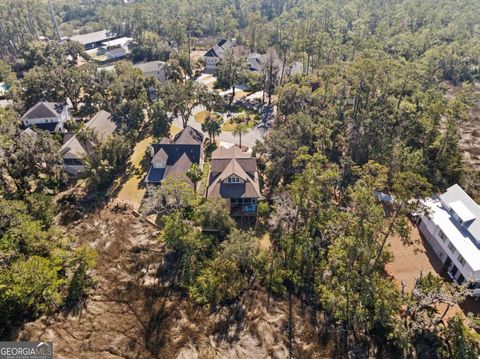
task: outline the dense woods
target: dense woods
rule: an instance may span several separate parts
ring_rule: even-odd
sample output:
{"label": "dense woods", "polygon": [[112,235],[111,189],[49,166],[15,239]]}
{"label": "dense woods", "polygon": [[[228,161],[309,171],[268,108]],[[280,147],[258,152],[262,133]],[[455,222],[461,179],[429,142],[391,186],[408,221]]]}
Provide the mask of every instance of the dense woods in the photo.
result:
{"label": "dense woods", "polygon": [[[208,111],[231,106],[239,83],[265,91],[263,102],[277,104],[274,126],[253,150],[259,159],[265,199],[259,206],[256,226],[248,231],[238,229],[221,201],[198,199],[197,186],[204,172],[193,166],[187,175],[195,184],[195,191],[179,182],[166,183],[152,196],[144,212],[163,212],[161,237],[176,267],[174,288],[198,305],[216,308],[231,305],[251,289],[268,291],[268,309],[279,299],[290,301],[296,298],[317,315],[319,336],[333,343],[340,357],[362,353],[367,357],[414,357],[477,358],[480,352],[478,336],[472,328],[477,319],[445,315],[470,293],[467,288],[446,282],[432,275],[419,275],[412,290],[399,289],[384,268],[393,259],[388,244],[394,240],[412,245],[410,214],[420,210],[418,201],[455,183],[469,183],[478,170],[463,168],[459,126],[469,119],[469,111],[476,99],[472,86],[480,79],[480,6],[477,0],[385,0],[381,1],[241,0],[182,1],[178,0],[108,1],[53,0],[54,15],[64,36],[107,28],[133,38],[132,61],[166,60],[170,81],[162,85],[125,62],[115,62],[113,71],[98,69],[78,42],[56,43],[56,35],[46,0],[0,0],[0,81],[9,84],[8,98],[14,101],[13,108],[0,110],[0,328],[7,328],[19,315],[28,319],[58,307],[72,308],[80,303],[94,283],[88,272],[95,262],[94,250],[73,246],[74,241],[54,224],[57,212],[51,197],[67,182],[59,160],[60,139],[41,133],[32,137],[19,132],[20,115],[38,101],[72,101],[74,116],[85,120],[101,109],[111,112],[121,130],[98,147],[86,164],[86,189],[103,195],[123,170],[135,143],[149,135],[157,140],[169,134],[175,116],[186,128],[194,107],[202,104]],[[245,57],[229,53],[218,69],[218,87],[234,90],[224,99],[190,78],[202,64],[192,63],[191,52],[211,44],[218,38],[233,38],[250,52],[266,53],[266,67],[255,76],[245,70]],[[222,127],[212,116],[201,125],[213,144]],[[288,322],[290,356],[301,357],[294,340],[295,322]],[[288,77],[284,70],[294,62],[302,63],[302,73]],[[374,194],[380,192],[390,193],[396,200],[392,204],[381,203]],[[445,97],[448,85],[462,86],[456,96]],[[239,124],[232,134],[240,138],[247,130]],[[269,242],[267,251],[257,241],[265,236]]]}

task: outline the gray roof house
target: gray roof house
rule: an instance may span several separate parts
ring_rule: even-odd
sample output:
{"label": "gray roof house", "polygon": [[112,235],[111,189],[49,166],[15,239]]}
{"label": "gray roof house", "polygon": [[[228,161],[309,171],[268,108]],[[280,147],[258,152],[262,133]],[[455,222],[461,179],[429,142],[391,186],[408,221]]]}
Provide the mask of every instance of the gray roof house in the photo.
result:
{"label": "gray roof house", "polygon": [[63,131],[63,124],[67,121],[69,116],[68,112],[71,106],[69,99],[66,103],[47,102],[45,101],[39,102],[29,109],[21,118],[23,126],[26,127],[34,126],[37,128],[50,132],[56,132]]}
{"label": "gray roof house", "polygon": [[152,61],[148,62],[136,64],[133,67],[138,69],[142,71],[145,75],[154,77],[162,83],[166,82],[166,75],[165,62],[159,61]]}
{"label": "gray roof house", "polygon": [[257,71],[259,72],[263,70],[263,68],[265,60],[265,55],[263,55],[255,52],[248,55],[247,60],[248,67],[250,71]]}
{"label": "gray roof house", "polygon": [[151,159],[151,164],[145,181],[148,184],[160,184],[166,177],[176,177],[181,178],[194,187],[193,184],[186,174],[194,162],[202,167],[204,158],[203,143],[204,137],[202,133],[192,127],[187,126],[170,141],[168,138],[163,138],[159,144],[152,144],[150,149]]}
{"label": "gray roof house", "polygon": [[118,36],[116,34],[110,31],[106,30],[101,30],[99,31],[93,32],[85,34],[81,34],[70,37],[70,40],[79,42],[84,45],[86,50],[93,49],[101,46],[103,42],[114,39]]}
{"label": "gray roof house", "polygon": [[230,207],[232,216],[256,216],[257,200],[262,197],[260,189],[256,158],[252,156],[252,152],[247,152],[235,145],[228,148],[220,147],[212,153],[211,163],[206,194],[206,198],[222,198],[228,200]]}
{"label": "gray roof house", "polygon": [[[63,159],[65,171],[72,176],[76,176],[86,169],[83,162],[84,158],[92,153],[95,147],[95,144],[88,140],[82,140],[81,137],[76,134],[66,134],[60,152]],[[86,123],[85,127],[93,130],[100,140],[103,140],[117,130],[117,124],[112,120],[112,116],[109,112],[101,110],[90,120]]]}
{"label": "gray roof house", "polygon": [[224,57],[226,52],[234,47],[235,43],[229,40],[222,39],[213,47],[206,52],[203,56],[205,63],[206,70],[215,71],[217,65]]}
{"label": "gray roof house", "polygon": [[471,288],[476,288],[477,295],[480,295],[480,207],[460,186],[456,184],[448,188],[446,192],[438,196],[434,196],[423,201],[426,211],[421,217],[419,229],[444,265],[451,278],[459,283],[468,283]]}

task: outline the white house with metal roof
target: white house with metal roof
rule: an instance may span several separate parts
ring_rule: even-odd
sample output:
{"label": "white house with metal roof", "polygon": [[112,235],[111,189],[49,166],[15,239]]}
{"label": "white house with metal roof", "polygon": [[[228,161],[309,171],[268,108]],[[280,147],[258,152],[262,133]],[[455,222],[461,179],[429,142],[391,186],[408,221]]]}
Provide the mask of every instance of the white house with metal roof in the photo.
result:
{"label": "white house with metal roof", "polygon": [[439,196],[435,196],[423,201],[427,211],[421,218],[419,229],[445,266],[450,277],[458,283],[468,283],[470,288],[480,289],[480,206],[457,184],[448,188],[446,192]]}

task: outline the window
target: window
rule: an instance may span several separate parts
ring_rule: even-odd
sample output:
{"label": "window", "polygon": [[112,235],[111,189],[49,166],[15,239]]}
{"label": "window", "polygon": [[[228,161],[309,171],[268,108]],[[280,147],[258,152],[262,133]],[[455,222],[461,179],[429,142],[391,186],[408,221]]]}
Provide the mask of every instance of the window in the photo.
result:
{"label": "window", "polygon": [[459,254],[458,256],[458,260],[462,265],[462,267],[465,263],[465,259]]}
{"label": "window", "polygon": [[233,176],[228,178],[227,179],[227,183],[240,183],[240,178]]}
{"label": "window", "polygon": [[456,251],[456,250],[453,244],[450,242],[448,245],[448,247],[452,253],[453,255]]}
{"label": "window", "polygon": [[445,242],[447,238],[443,231],[440,229],[439,230],[439,235],[443,242]]}

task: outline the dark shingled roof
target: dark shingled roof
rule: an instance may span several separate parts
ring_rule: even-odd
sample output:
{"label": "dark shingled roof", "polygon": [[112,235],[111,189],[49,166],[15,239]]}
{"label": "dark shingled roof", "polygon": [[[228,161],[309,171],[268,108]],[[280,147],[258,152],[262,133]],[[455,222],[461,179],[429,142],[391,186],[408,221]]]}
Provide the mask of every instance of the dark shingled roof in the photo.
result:
{"label": "dark shingled roof", "polygon": [[202,133],[192,127],[188,125],[185,129],[178,133],[174,138],[173,143],[178,144],[199,144],[203,143],[203,141],[204,137]]}
{"label": "dark shingled roof", "polygon": [[31,108],[23,115],[22,120],[57,117],[62,111],[64,107],[64,104],[52,102],[39,102]]}
{"label": "dark shingled roof", "polygon": [[[193,163],[199,164],[203,156],[202,144],[203,142],[203,134],[189,126],[187,126],[184,130],[175,136],[173,143],[168,143],[164,138],[160,143],[151,145],[153,151],[153,155],[150,169],[147,176],[146,182],[153,183],[159,183],[165,178],[169,176],[181,177],[191,184],[191,182],[186,175],[186,173]],[[153,167],[153,162],[158,159],[166,163],[164,169],[157,169]]]}

